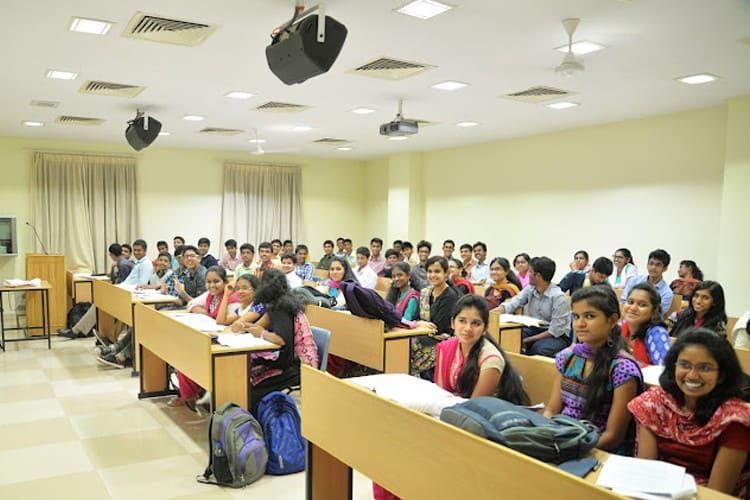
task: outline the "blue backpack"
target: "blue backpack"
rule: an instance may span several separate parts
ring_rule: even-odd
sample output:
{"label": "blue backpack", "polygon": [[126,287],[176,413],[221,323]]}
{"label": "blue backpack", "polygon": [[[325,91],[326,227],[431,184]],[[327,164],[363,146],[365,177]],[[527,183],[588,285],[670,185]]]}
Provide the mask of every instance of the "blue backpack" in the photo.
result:
{"label": "blue backpack", "polygon": [[301,419],[294,400],[287,394],[278,391],[274,391],[265,396],[259,404],[257,413],[259,421],[263,431],[268,453],[268,460],[266,472],[273,475],[281,475],[299,472],[305,470],[306,460],[306,441],[301,434]]}

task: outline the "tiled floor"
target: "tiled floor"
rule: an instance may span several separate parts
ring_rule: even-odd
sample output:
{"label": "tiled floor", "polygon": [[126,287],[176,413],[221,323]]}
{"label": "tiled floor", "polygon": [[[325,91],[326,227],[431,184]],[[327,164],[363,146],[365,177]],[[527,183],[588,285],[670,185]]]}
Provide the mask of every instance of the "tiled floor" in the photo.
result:
{"label": "tiled floor", "polygon": [[[138,379],[130,377],[130,371],[98,366],[91,353],[93,339],[72,340],[53,338],[51,351],[43,341],[8,344],[6,352],[0,354],[0,496],[3,500],[49,498],[59,499],[153,499],[164,498],[219,499],[244,498],[279,500],[304,498],[304,473],[278,477],[267,476],[244,489],[235,490],[196,483],[195,476],[203,471],[207,462],[207,417],[201,417],[185,408],[166,407],[167,398],[138,401]],[[358,500],[371,498],[371,482],[355,472],[354,498]]]}

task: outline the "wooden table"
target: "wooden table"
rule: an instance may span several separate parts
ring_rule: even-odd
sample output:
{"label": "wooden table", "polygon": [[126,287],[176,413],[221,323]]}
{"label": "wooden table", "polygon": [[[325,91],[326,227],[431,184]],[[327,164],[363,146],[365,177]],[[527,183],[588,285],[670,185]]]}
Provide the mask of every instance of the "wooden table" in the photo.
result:
{"label": "wooden table", "polygon": [[[352,498],[352,467],[402,498],[468,499],[475,500],[504,498],[517,499],[547,498],[556,500],[607,499],[620,499],[624,498],[594,484],[596,475],[590,473],[584,480],[559,469],[385,399],[366,389],[303,365],[302,370],[302,385],[305,396],[302,400],[302,433],[308,440],[308,462],[306,472],[306,499],[311,500],[347,500]],[[699,486],[698,499],[730,498],[720,493]],[[593,455],[606,459],[607,453],[598,451]]]}
{"label": "wooden table", "polygon": [[500,312],[490,312],[488,328],[488,333],[506,352],[521,353],[522,339],[522,329],[524,325],[517,323],[500,323]]}
{"label": "wooden table", "polygon": [[139,367],[138,346],[136,334],[136,324],[134,320],[134,306],[139,303],[152,305],[159,304],[181,304],[180,299],[169,295],[152,295],[136,296],[128,289],[100,280],[93,280],[94,305],[97,307],[98,321],[99,326],[108,322],[107,318],[103,318],[104,313],[132,328],[132,340],[134,351],[133,373],[137,374]]}
{"label": "wooden table", "polygon": [[276,345],[233,348],[211,343],[211,334],[197,330],[180,322],[167,312],[158,311],[140,303],[135,305],[134,312],[135,321],[138,325],[139,334],[137,355],[140,360],[140,387],[139,398],[157,397],[177,393],[169,389],[168,365],[172,366],[190,378],[206,390],[211,392],[212,408],[216,408],[225,402],[232,401],[249,410],[251,386],[249,376],[252,352],[279,349]]}
{"label": "wooden table", "polygon": [[[46,339],[48,342],[48,349],[51,349],[50,324],[50,312],[49,293],[52,287],[47,281],[42,281],[38,286],[28,285],[14,287],[8,286],[0,286],[0,347],[4,352],[6,342],[13,342]],[[39,292],[41,299],[41,304],[40,302],[42,326],[28,326],[28,320],[29,316],[27,310],[27,326],[22,328],[17,325],[13,328],[6,328],[4,319],[3,294],[12,292]],[[25,336],[21,338],[6,339],[5,336],[6,331],[28,331],[30,330],[42,330],[42,335],[30,336]],[[27,301],[27,307],[31,303]]]}
{"label": "wooden table", "polygon": [[391,373],[409,373],[410,363],[410,341],[412,337],[427,335],[431,331],[424,329],[409,329],[397,328],[386,332],[383,321],[359,317],[342,311],[336,311],[308,304],[306,314],[310,325],[327,329],[332,332],[329,353],[336,355],[382,372]]}
{"label": "wooden table", "polygon": [[77,274],[70,271],[66,271],[66,279],[67,289],[70,300],[70,306],[80,302],[93,302],[93,281],[99,280],[109,282],[110,280],[108,276],[93,276],[89,274]]}

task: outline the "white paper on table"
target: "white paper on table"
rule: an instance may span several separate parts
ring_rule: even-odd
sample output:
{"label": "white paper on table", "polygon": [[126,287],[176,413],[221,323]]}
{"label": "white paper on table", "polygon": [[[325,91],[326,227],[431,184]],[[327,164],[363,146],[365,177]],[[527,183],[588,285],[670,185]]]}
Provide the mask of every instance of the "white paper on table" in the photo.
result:
{"label": "white paper on table", "polygon": [[685,473],[681,492],[669,496],[650,494],[638,491],[614,489],[612,491],[619,494],[640,500],[664,500],[666,497],[674,500],[691,500],[696,498],[697,492],[697,486],[694,477],[690,474]]}
{"label": "white paper on table", "polygon": [[657,460],[651,460],[611,455],[607,459],[595,484],[614,490],[631,492],[627,495],[645,493],[664,498],[682,498],[684,494],[685,468]]}
{"label": "white paper on table", "polygon": [[546,322],[537,318],[532,317],[523,315],[505,314],[500,314],[500,323],[517,323],[522,324],[526,326],[542,326],[546,324]]}
{"label": "white paper on table", "polygon": [[22,287],[31,286],[36,287],[41,285],[41,281],[38,277],[30,280],[15,279],[11,278],[12,279],[7,279],[1,282],[0,281],[0,285],[10,287]]}
{"label": "white paper on table", "polygon": [[644,381],[647,385],[658,386],[659,384],[659,377],[663,371],[664,367],[661,365],[651,365],[640,368],[642,372]]}
{"label": "white paper on table", "polygon": [[251,334],[243,334],[227,333],[225,334],[219,334],[217,339],[220,344],[229,347],[256,347],[254,346],[274,348],[278,346]]}
{"label": "white paper on table", "polygon": [[224,332],[225,326],[221,325],[217,325],[215,320],[209,316],[202,314],[178,313],[178,314],[169,315],[180,322],[197,330],[208,332]]}

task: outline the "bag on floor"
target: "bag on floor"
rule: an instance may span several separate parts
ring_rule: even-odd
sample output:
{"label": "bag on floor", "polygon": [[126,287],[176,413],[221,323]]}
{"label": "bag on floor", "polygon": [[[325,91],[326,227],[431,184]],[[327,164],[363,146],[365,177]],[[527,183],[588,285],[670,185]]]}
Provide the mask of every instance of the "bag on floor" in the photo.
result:
{"label": "bag on floor", "polygon": [[[227,402],[214,412],[209,423],[209,463],[204,473],[196,478],[198,482],[240,488],[252,483],[265,474],[268,455],[264,441],[261,426],[251,413],[232,402]],[[212,475],[215,480],[211,480]]]}
{"label": "bag on floor", "polygon": [[598,429],[590,422],[577,420],[564,415],[556,415],[549,419],[533,411],[494,397],[479,397],[442,410],[440,419],[455,426],[545,462],[558,463],[583,456],[596,445],[599,439]]}
{"label": "bag on floor", "polygon": [[306,441],[301,434],[301,421],[299,412],[293,399],[287,394],[278,391],[274,391],[265,396],[259,403],[257,414],[265,437],[268,453],[268,462],[266,472],[273,475],[281,475],[299,472],[305,469],[306,461]]}
{"label": "bag on floor", "polygon": [[[74,305],[70,309],[67,314],[66,323],[66,328],[71,329],[79,322],[92,306],[92,302],[79,302]],[[78,334],[79,337],[86,337],[91,331]]]}

